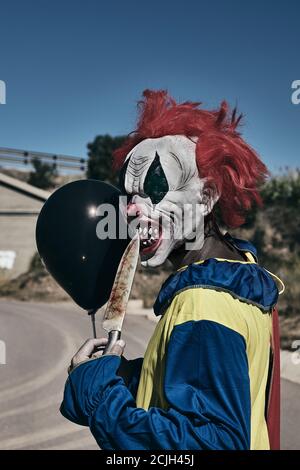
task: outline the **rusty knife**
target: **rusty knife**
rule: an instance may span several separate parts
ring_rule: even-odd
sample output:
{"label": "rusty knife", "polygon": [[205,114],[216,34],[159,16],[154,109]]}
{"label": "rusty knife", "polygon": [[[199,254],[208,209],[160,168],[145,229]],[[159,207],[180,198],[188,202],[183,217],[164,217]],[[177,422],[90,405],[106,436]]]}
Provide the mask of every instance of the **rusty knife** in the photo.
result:
{"label": "rusty knife", "polygon": [[140,240],[138,232],[136,233],[128,245],[120,261],[110,296],[106,306],[102,326],[108,333],[108,342],[102,354],[109,354],[116,341],[120,338],[123,323],[130,293],[139,258]]}

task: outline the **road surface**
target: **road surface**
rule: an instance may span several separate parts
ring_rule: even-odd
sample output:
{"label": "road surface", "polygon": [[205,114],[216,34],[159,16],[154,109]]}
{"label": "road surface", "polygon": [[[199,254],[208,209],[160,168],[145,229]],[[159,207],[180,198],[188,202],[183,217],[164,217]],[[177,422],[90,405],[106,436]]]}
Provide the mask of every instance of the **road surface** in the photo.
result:
{"label": "road surface", "polygon": [[[0,305],[0,339],[6,343],[6,365],[0,365],[0,449],[98,449],[96,444],[88,429],[70,423],[61,416],[58,410],[62,397],[63,388],[67,375],[67,368],[71,357],[86,338],[91,336],[91,329],[89,317],[78,308],[68,303],[62,304],[52,304],[32,303],[1,300]],[[297,426],[300,421],[300,385],[283,380],[282,385],[283,404],[282,433],[282,449],[300,449],[300,437]],[[125,357],[132,358],[142,356],[155,324],[145,318],[133,315],[127,315],[124,326],[124,338],[127,344]],[[97,321],[97,331],[101,332],[100,317]]]}

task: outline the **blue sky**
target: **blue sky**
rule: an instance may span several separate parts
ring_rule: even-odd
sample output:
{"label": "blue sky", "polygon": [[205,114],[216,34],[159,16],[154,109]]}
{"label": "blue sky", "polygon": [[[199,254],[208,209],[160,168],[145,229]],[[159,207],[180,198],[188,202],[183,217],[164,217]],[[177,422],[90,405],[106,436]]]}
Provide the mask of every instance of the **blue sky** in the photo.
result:
{"label": "blue sky", "polygon": [[7,103],[0,106],[0,147],[11,147],[82,156],[86,156],[86,144],[98,134],[107,133],[114,135],[126,134],[134,128],[136,104],[144,88],[167,88],[176,99],[202,101],[204,107],[215,107],[224,98],[237,107],[245,114],[243,135],[258,152],[273,172],[281,166],[299,167],[300,129],[300,105],[291,104],[291,83],[300,78],[299,46],[300,42],[300,2],[296,0],[283,1],[193,0],[150,0],[112,0],[108,1],[94,0],[2,0],[0,8],[0,79],[7,83]]}

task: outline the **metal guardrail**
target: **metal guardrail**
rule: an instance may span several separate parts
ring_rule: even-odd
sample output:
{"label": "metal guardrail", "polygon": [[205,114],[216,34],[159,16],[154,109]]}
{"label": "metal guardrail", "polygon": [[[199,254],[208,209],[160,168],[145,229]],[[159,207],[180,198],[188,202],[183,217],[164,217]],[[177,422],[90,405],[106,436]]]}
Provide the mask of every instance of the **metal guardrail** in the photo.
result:
{"label": "metal guardrail", "polygon": [[87,165],[87,160],[83,158],[73,156],[69,156],[58,154],[54,154],[42,152],[30,151],[0,147],[0,166],[2,162],[7,166],[12,166],[14,167],[18,165],[25,166],[31,165],[34,158],[38,158],[45,163],[51,164],[56,168],[61,168],[65,170],[69,169],[73,171],[85,172]]}

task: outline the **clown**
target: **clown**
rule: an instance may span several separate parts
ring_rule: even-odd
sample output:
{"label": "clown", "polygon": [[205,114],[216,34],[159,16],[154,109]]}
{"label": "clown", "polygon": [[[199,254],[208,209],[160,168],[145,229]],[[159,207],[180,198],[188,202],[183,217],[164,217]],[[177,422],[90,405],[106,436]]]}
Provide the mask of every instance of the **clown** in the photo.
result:
{"label": "clown", "polygon": [[144,266],[157,267],[169,259],[175,269],[162,286],[154,305],[155,314],[161,316],[143,359],[128,361],[123,357],[124,343],[121,339],[109,355],[101,356],[97,349],[108,341],[104,338],[88,341],[74,357],[61,408],[62,415],[72,421],[89,427],[101,449],[214,449],[230,450],[279,448],[279,411],[278,338],[276,308],[278,290],[271,274],[258,264],[256,250],[252,244],[232,237],[218,227],[215,215],[217,206],[223,225],[235,228],[244,222],[244,214],[255,203],[260,204],[259,185],[265,180],[267,169],[258,156],[243,140],[237,130],[240,119],[234,112],[230,116],[225,101],[217,111],[201,110],[198,103],[186,102],[178,105],[165,91],[146,91],[139,105],[139,118],[136,130],[115,153],[115,164],[120,170],[120,189],[128,196],[127,215],[129,223],[139,230],[141,241],[141,258]]}

